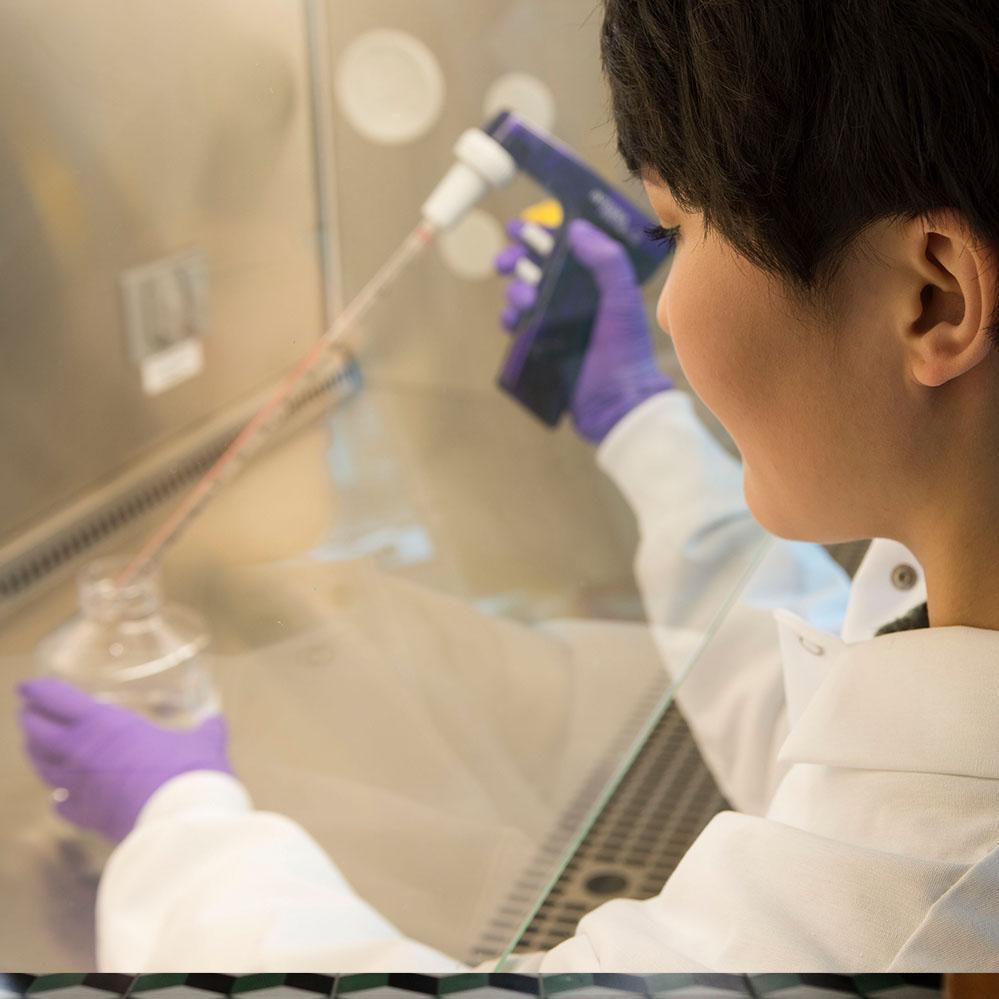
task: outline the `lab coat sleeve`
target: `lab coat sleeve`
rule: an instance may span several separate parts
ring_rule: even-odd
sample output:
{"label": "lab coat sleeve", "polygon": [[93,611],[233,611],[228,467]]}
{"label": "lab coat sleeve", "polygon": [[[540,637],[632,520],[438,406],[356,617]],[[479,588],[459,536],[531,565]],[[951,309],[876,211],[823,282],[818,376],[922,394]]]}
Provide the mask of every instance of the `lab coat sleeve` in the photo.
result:
{"label": "lab coat sleeve", "polygon": [[704,630],[724,597],[735,587],[750,550],[764,540],[764,530],[753,520],[743,500],[741,466],[710,434],[695,414],[692,396],[677,389],[655,395],[619,421],[597,451],[597,462],[622,492],[636,518],[641,539],[634,567],[649,621],[661,626]]}
{"label": "lab coat sleeve", "polygon": [[697,419],[690,394],[675,389],[652,397],[625,417],[600,446],[597,462],[618,486],[636,516],[641,539],[634,568],[650,625],[654,626],[666,668],[677,676],[687,664],[717,613],[741,583],[755,553],[769,543],[765,556],[726,616],[722,629],[703,649],[677,694],[677,701],[694,732],[704,758],[728,800],[740,811],[762,815],[784,770],[775,757],[787,731],[780,649],[772,609],[788,608],[820,628],[839,630],[849,598],[850,578],[821,546],[771,538],[753,518],[743,499],[741,466]]}
{"label": "lab coat sleeve", "polygon": [[454,972],[468,969],[462,963],[408,938],[357,895],[323,850],[293,821],[277,814],[254,811],[244,787],[235,779],[222,773],[203,771],[175,777],[156,792],[145,807],[134,830],[113,853],[102,877],[97,900],[98,968],[106,972],[179,971],[222,971],[240,973],[301,970]]}

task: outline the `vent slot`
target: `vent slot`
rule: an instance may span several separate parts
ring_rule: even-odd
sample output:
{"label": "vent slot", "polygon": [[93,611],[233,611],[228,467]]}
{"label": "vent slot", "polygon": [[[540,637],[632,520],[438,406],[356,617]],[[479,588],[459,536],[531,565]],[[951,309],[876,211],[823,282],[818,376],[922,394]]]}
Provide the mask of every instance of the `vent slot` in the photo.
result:
{"label": "vent slot", "polygon": [[[168,469],[158,471],[114,497],[97,510],[90,512],[68,526],[61,527],[44,540],[0,566],[0,611],[7,604],[22,597],[52,574],[114,535],[120,530],[174,497],[204,474],[231,443],[243,425],[242,421],[222,432],[214,439],[193,449],[183,460],[171,463]],[[299,415],[321,402],[325,404],[340,403],[355,393],[362,384],[361,372],[355,361],[351,360],[323,380],[303,387],[290,403],[289,416]]]}
{"label": "vent slot", "polygon": [[[515,954],[548,950],[573,935],[580,917],[613,897],[644,899],[656,895],[688,849],[713,816],[728,806],[702,759],[685,719],[673,704],[666,712],[516,945]],[[543,871],[552,869],[557,859],[550,848],[540,850],[538,860],[524,875],[477,944],[472,957],[476,963],[501,954],[518,928],[536,891],[542,886]],[[575,807],[564,821],[582,822],[581,807]],[[580,798],[595,801],[592,788]],[[638,731],[639,722],[630,731]]]}

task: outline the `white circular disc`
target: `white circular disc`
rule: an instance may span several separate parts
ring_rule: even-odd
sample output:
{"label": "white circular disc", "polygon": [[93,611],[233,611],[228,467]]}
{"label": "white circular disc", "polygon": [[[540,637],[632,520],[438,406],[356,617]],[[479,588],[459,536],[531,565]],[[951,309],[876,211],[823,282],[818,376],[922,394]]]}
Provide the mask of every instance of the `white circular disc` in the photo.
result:
{"label": "white circular disc", "polygon": [[503,227],[493,215],[479,209],[472,209],[458,225],[438,236],[437,243],[439,252],[444,262],[452,272],[467,280],[480,280],[494,275],[493,262],[495,257],[507,243]]}
{"label": "white circular disc", "polygon": [[555,117],[555,98],[550,88],[540,78],[524,73],[510,73],[499,77],[491,85],[486,94],[483,105],[484,116],[487,120],[502,110],[510,110],[532,123],[547,131],[552,129]]}
{"label": "white circular disc", "polygon": [[411,141],[425,135],[438,120],[443,107],[445,92],[444,76],[434,55],[426,45],[413,36],[398,30],[378,29],[364,33],[354,40],[341,55],[335,75],[334,90],[342,112],[354,128],[367,139],[382,144],[398,144]]}

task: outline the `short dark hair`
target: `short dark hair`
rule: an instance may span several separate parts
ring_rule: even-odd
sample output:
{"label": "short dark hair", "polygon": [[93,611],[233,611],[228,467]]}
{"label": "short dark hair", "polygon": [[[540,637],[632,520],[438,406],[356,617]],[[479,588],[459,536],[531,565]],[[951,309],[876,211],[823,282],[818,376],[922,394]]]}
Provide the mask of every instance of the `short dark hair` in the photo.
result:
{"label": "short dark hair", "polygon": [[[935,208],[962,211],[978,240],[999,248],[999,0],[605,0],[601,48],[621,153],[630,171],[662,178],[683,210],[700,210],[706,223],[752,263],[780,279],[804,302],[825,302],[854,239],[878,219],[932,219]],[[999,305],[988,323],[993,340],[999,345]]]}

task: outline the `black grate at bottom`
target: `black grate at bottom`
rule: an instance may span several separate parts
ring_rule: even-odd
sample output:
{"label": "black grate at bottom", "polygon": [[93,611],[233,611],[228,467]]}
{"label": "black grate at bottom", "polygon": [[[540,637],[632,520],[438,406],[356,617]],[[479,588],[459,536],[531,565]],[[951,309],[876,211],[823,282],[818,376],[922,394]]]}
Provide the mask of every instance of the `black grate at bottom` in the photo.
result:
{"label": "black grate at bottom", "polygon": [[574,934],[578,919],[605,901],[617,897],[643,899],[655,896],[711,817],[728,806],[704,763],[685,719],[673,705],[665,713],[635,761],[573,857],[515,948],[516,953],[547,950]]}

